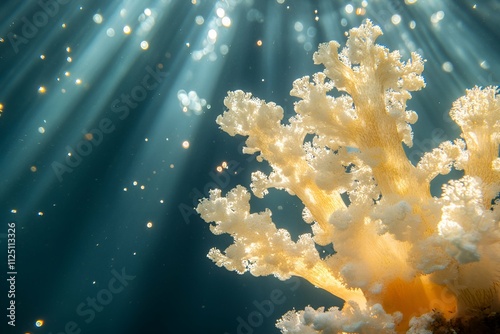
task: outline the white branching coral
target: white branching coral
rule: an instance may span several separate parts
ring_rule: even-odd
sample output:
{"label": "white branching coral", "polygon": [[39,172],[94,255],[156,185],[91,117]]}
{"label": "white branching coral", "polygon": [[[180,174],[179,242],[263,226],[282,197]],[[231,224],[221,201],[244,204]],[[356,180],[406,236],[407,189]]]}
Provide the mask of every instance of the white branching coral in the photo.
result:
{"label": "white branching coral", "polygon": [[[292,310],[276,323],[283,333],[426,333],[436,311],[449,319],[500,311],[500,235],[498,199],[500,188],[500,99],[496,87],[473,88],[453,104],[450,115],[463,131],[461,137],[453,142],[445,142],[423,156],[416,167],[408,160],[402,144],[412,146],[412,125],[417,119],[416,113],[406,109],[406,101],[411,98],[410,92],[423,88],[423,59],[414,52],[406,63],[400,60],[400,54],[375,43],[382,30],[367,20],[362,26],[350,30],[346,46],[340,52],[337,42],[322,44],[314,55],[314,62],[325,67],[324,71],[295,81],[290,95],[300,98],[294,107],[296,114],[283,124],[283,109],[273,103],[267,103],[241,91],[229,92],[224,102],[228,109],[216,121],[227,134],[247,136],[245,154],[258,153],[259,161],[266,160],[272,168],[270,175],[255,171],[250,187],[255,196],[264,197],[270,188],[284,189],[301,200],[305,206],[302,219],[311,225],[311,233],[302,235],[295,243],[286,230],[276,228],[269,209],[259,213],[250,213],[250,193],[240,185],[223,196],[220,190],[212,190],[208,199],[202,199],[197,209],[214,234],[230,233],[235,242],[223,252],[213,248],[208,255],[217,265],[240,273],[249,272],[255,276],[274,275],[281,279],[299,276],[346,301],[344,308]],[[463,170],[463,177],[444,184],[440,198],[431,196],[430,183],[437,175],[449,173],[452,169]],[[337,253],[322,259],[314,245],[332,245]],[[328,93],[334,89],[338,91],[337,98]]]}

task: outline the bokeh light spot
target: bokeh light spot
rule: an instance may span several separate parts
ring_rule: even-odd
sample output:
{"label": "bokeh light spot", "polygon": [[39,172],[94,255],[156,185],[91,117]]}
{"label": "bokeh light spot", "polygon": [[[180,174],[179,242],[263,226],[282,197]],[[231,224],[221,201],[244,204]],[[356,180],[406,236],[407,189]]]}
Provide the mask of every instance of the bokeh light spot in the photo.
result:
{"label": "bokeh light spot", "polygon": [[101,14],[95,14],[93,17],[93,21],[97,24],[101,24],[103,22],[103,18]]}

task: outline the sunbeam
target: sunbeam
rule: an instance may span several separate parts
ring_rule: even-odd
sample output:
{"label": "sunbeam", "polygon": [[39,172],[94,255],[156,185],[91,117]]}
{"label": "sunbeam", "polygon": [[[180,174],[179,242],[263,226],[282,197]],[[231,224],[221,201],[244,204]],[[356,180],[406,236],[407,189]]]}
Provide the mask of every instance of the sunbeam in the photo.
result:
{"label": "sunbeam", "polygon": [[[214,238],[195,209],[201,199],[209,196],[210,189],[219,188],[224,195],[238,184],[249,184],[254,170],[270,171],[272,167],[255,154],[243,154],[245,137],[228,138],[215,121],[229,106],[223,104],[228,91],[242,90],[283,107],[285,124],[293,123],[299,98],[289,96],[294,80],[324,70],[312,60],[319,44],[334,40],[345,45],[348,31],[370,20],[384,32],[376,41],[391,50],[398,50],[405,62],[415,51],[425,59],[425,90],[413,93],[407,108],[417,111],[419,119],[413,126],[413,147],[402,146],[411,164],[416,165],[424,155],[444,141],[459,138],[460,130],[448,114],[453,102],[473,86],[500,86],[500,42],[499,1],[365,0],[342,1],[260,0],[147,0],[143,1],[47,0],[18,2],[10,0],[0,3],[0,242],[1,256],[7,259],[0,286],[5,314],[1,333],[277,333],[276,320],[291,308],[342,306],[342,301],[295,277],[282,283],[268,278],[255,279],[248,274],[239,276],[214,266],[205,256],[213,247],[226,248],[231,238]],[[295,227],[295,220],[310,216],[303,203],[285,192],[274,190],[263,200],[251,198],[252,209],[271,208],[277,227],[289,229],[294,242],[302,234],[311,232],[310,225]],[[432,196],[441,196],[443,183],[462,176],[463,172],[454,169],[450,175],[439,176],[429,185]],[[321,257],[335,252],[330,245],[323,245]],[[285,149],[287,144],[278,140],[272,145]],[[312,130],[301,143],[313,141]],[[333,90],[330,95],[337,97],[346,92]],[[257,245],[249,245],[245,251],[251,252]]]}

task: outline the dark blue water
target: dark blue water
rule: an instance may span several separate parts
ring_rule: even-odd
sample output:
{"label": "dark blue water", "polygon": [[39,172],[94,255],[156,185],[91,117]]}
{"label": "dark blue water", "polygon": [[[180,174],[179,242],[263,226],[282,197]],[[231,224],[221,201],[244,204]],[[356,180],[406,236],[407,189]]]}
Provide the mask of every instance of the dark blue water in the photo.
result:
{"label": "dark blue water", "polygon": [[[2,1],[0,7],[0,232],[2,333],[277,333],[274,323],[288,310],[314,306],[340,306],[343,302],[297,278],[283,282],[272,277],[254,278],[250,274],[240,275],[215,266],[206,256],[211,247],[226,248],[231,238],[211,235],[207,225],[192,209],[215,186],[227,191],[238,184],[249,185],[251,172],[263,167],[253,157],[241,154],[244,137],[233,138],[220,131],[214,120],[224,109],[223,100],[228,90],[242,89],[285,107],[286,119],[292,115],[294,98],[288,96],[294,79],[322,70],[311,61],[318,44],[332,39],[345,43],[344,32],[368,18],[385,30],[379,42],[392,50],[399,49],[405,59],[415,50],[427,60],[424,76],[428,87],[414,95],[408,106],[419,114],[419,122],[413,126],[415,146],[407,151],[413,162],[442,141],[456,138],[460,134],[447,115],[452,102],[474,85],[498,85],[500,81],[498,58],[500,51],[499,1],[483,1],[475,6],[473,1],[352,1],[173,1],[38,1]],[[255,210],[269,207],[278,226],[289,228],[294,236],[309,231],[301,219],[302,204],[289,195],[275,191],[263,202],[255,201]],[[15,275],[7,266],[7,224],[15,224]],[[15,327],[8,324],[9,304],[15,301]],[[10,276],[15,276],[15,296],[8,297]],[[230,162],[234,169],[216,172],[223,162]],[[432,192],[439,194],[439,183]]]}

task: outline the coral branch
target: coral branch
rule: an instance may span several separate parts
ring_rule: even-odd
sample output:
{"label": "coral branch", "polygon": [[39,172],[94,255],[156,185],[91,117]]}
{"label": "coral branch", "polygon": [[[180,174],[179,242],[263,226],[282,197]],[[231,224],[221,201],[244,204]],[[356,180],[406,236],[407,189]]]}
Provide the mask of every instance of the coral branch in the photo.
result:
{"label": "coral branch", "polygon": [[301,235],[297,242],[292,241],[288,232],[283,229],[277,229],[271,219],[271,210],[251,215],[249,206],[250,195],[244,187],[238,186],[229,192],[226,197],[221,197],[220,190],[211,190],[209,199],[202,200],[197,210],[207,222],[216,222],[209,227],[214,234],[229,233],[236,242],[225,250],[225,254],[213,247],[207,256],[219,266],[223,266],[232,271],[236,271],[241,274],[248,271],[255,276],[273,275],[283,280],[289,278],[293,275],[303,277],[315,285],[341,298],[354,301],[361,305],[366,305],[366,299],[360,290],[346,288],[335,274],[320,257],[309,234]]}

